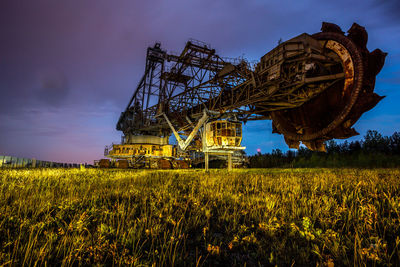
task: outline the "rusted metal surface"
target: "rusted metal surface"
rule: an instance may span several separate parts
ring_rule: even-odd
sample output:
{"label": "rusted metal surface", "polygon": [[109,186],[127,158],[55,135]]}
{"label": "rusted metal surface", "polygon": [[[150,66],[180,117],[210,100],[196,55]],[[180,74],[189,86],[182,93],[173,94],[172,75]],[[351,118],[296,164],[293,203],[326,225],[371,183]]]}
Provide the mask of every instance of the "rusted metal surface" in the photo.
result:
{"label": "rusted metal surface", "polygon": [[169,160],[165,159],[160,159],[159,164],[160,162],[160,164],[159,168],[164,169],[169,169],[173,168],[171,166],[171,162]]}
{"label": "rusted metal surface", "polygon": [[116,160],[115,166],[116,168],[125,169],[129,168],[129,164],[128,160],[118,160],[117,162]]}
{"label": "rusted metal surface", "polygon": [[99,167],[102,168],[110,168],[111,164],[110,160],[108,159],[100,159],[99,162]]}
{"label": "rusted metal surface", "polygon": [[[327,46],[341,57],[342,64],[345,70],[345,82],[337,87],[330,88],[321,94],[315,99],[310,100],[301,107],[290,110],[277,112],[273,112],[272,116],[273,120],[273,126],[276,132],[283,134],[289,147],[297,148],[301,140],[309,149],[324,151],[324,141],[334,138],[344,139],[359,134],[352,127],[362,114],[376,105],[383,98],[373,93],[375,77],[383,65],[384,59],[386,55],[383,53],[375,52],[374,60],[380,62],[379,70],[369,62],[370,55],[366,47],[366,42],[357,41],[365,46],[361,48],[349,37],[337,32],[322,32],[313,36],[320,41],[326,40],[328,44],[332,40],[341,45],[341,47],[337,47],[332,45]],[[365,29],[361,27],[353,26],[353,36],[364,36]],[[353,82],[351,78],[351,69],[354,69],[354,77]],[[357,35],[355,28],[364,32]],[[297,130],[302,128],[303,132]],[[350,58],[346,55],[350,54]]]}
{"label": "rusted metal surface", "polygon": [[352,58],[349,51],[342,45],[336,41],[330,40],[328,40],[325,44],[325,48],[331,50],[337,54],[341,60],[342,61],[345,77],[344,87],[343,88],[342,95],[344,95],[349,92],[350,92],[353,86],[354,82],[354,66]]}
{"label": "rusted metal surface", "polygon": [[166,114],[175,128],[184,135],[191,130],[206,109],[220,114],[216,119],[234,117],[237,121],[262,120],[272,119],[274,132],[283,134],[289,147],[297,148],[301,142],[312,150],[324,150],[324,141],[334,138],[347,138],[358,133],[352,127],[362,114],[376,105],[382,98],[373,92],[375,84],[375,77],[383,66],[386,54],[378,49],[370,53],[366,47],[368,36],[364,28],[354,23],[346,36],[337,24],[323,23],[321,32],[313,35],[303,34],[282,43],[262,57],[259,63],[254,66],[244,59],[227,60],[217,55],[215,50],[206,44],[190,41],[179,55],[169,54],[158,44],[148,49],[145,73],[132,97],[126,110],[122,113],[117,125],[117,129],[123,131],[126,136],[137,135],[171,136],[170,127],[160,114]]}

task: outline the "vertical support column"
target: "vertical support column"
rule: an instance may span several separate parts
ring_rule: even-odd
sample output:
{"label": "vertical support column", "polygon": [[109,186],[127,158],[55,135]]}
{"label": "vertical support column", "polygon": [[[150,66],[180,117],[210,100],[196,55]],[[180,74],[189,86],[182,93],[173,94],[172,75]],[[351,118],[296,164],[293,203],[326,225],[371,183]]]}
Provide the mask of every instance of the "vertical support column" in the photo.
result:
{"label": "vertical support column", "polygon": [[35,158],[32,158],[32,168],[36,168],[37,166],[37,162]]}
{"label": "vertical support column", "polygon": [[228,171],[232,171],[232,153],[228,153]]}
{"label": "vertical support column", "polygon": [[205,171],[208,171],[209,169],[209,153],[207,152],[205,152]]}

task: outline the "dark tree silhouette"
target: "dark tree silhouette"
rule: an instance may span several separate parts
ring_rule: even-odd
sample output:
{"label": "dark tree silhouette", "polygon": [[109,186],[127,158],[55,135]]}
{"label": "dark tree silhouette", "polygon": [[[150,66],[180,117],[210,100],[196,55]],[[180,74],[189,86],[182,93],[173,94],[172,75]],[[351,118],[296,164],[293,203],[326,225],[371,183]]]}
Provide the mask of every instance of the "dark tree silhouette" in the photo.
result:
{"label": "dark tree silhouette", "polygon": [[334,140],[330,140],[326,142],[326,153],[314,152],[302,146],[296,151],[289,150],[285,153],[278,149],[274,149],[271,153],[267,153],[263,154],[259,153],[249,157],[250,167],[260,168],[281,167],[368,167],[400,167],[400,133],[396,132],[391,136],[384,136],[375,130],[368,130],[363,139],[351,142],[345,141],[339,144]]}

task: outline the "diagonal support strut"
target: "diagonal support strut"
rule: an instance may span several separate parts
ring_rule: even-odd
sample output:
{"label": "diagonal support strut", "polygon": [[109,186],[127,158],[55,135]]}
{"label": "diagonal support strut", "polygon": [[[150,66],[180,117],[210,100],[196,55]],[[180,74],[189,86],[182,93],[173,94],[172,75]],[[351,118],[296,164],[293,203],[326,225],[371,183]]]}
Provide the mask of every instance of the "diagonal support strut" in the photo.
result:
{"label": "diagonal support strut", "polygon": [[163,115],[178,142],[180,149],[184,151],[189,145],[197,133],[200,128],[208,119],[210,117],[205,109],[202,116],[199,120],[194,128],[189,135],[186,140],[184,140],[181,138],[168,118],[164,112]]}

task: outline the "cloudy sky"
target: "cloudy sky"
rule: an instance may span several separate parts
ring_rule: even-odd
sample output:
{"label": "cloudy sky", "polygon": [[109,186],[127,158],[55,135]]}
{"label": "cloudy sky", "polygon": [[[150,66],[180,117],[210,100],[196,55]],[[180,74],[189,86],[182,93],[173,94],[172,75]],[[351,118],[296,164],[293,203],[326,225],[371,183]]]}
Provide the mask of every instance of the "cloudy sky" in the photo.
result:
{"label": "cloudy sky", "polygon": [[[319,31],[322,21],[334,22],[346,30],[355,22],[366,27],[369,34],[368,48],[372,51],[377,47],[389,53],[384,68],[377,78],[376,93],[388,96],[372,110],[364,114],[355,127],[362,135],[369,129],[375,129],[387,136],[400,129],[400,30],[400,1],[366,0],[353,1],[341,0],[334,1],[316,0],[295,1],[249,0],[119,0],[59,0],[0,0],[0,154],[64,162],[91,162],[102,157],[104,146],[120,140],[121,133],[115,130],[115,125],[121,111],[125,108],[144,70],[146,48],[158,40],[167,51],[180,51],[190,37],[212,45],[220,56],[233,57],[243,56],[251,60],[256,60],[277,45],[279,39],[286,40],[305,32],[312,34]],[[286,149],[282,136],[271,133],[271,123],[267,121],[249,123],[245,126],[243,143],[248,154],[255,154],[258,147],[263,152],[268,152],[275,148]]]}

